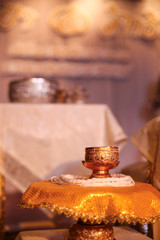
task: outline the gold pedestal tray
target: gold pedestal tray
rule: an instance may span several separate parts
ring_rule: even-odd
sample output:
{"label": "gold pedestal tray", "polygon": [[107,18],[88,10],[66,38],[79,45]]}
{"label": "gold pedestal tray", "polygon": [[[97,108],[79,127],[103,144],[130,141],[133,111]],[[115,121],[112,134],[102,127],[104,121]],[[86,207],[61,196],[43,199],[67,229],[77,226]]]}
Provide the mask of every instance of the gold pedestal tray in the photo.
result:
{"label": "gold pedestal tray", "polygon": [[[113,227],[108,223],[114,223],[117,221],[120,223],[153,223],[160,218],[160,192],[151,185],[149,184],[136,182],[134,186],[120,187],[110,187],[106,186],[96,187],[83,187],[76,185],[62,185],[53,183],[49,180],[43,181],[32,183],[23,195],[18,205],[19,207],[28,208],[35,208],[37,207],[48,208],[52,211],[57,210],[59,214],[63,213],[69,217],[71,216],[78,222],[69,228],[68,240],[100,240],[104,239],[109,240],[114,240]],[[118,152],[116,147],[103,147],[101,148],[87,148],[86,151],[85,162],[91,164],[97,165],[96,170],[99,172],[94,172],[95,168],[93,169],[93,173],[90,178],[94,176],[100,177],[109,176],[108,166],[115,167],[118,163]],[[99,166],[103,168],[98,169]]]}
{"label": "gold pedestal tray", "polygon": [[83,223],[87,223],[88,220],[92,225],[104,223],[106,224],[110,223],[114,223],[117,221],[120,223],[132,223],[136,224],[138,222],[143,224],[146,223],[153,223],[160,218],[160,192],[153,187],[153,186],[149,184],[136,182],[134,186],[130,187],[84,187],[73,185],[60,185],[52,183],[49,179],[48,181],[43,181],[32,183],[23,195],[18,205],[19,207],[28,208],[34,208],[38,207],[47,208],[52,211],[57,210],[59,214],[63,213],[68,217],[72,216],[77,221],[80,219]]}
{"label": "gold pedestal tray", "polygon": [[47,208],[52,211],[57,210],[59,214],[64,213],[67,217],[73,216],[74,219],[77,220],[81,219],[84,223],[88,221],[92,224],[108,223],[111,222],[113,223],[117,221],[122,224],[126,222],[129,223],[133,222],[135,225],[137,222],[142,223],[154,223],[156,219],[160,218],[160,192],[151,185],[146,183],[136,182],[134,186],[128,187],[83,187],[75,185],[61,185],[53,183],[49,180],[32,183],[23,195],[18,205],[19,206],[25,208],[34,208],[38,207]]}

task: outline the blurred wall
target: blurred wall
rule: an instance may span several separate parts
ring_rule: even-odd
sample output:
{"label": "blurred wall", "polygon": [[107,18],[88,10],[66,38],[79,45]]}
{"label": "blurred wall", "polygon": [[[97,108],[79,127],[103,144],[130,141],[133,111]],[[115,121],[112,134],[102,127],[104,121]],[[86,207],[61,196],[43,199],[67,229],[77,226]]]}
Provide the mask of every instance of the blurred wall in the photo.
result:
{"label": "blurred wall", "polygon": [[[121,0],[117,1],[101,0],[53,0],[32,0],[14,1],[1,1],[0,30],[0,102],[9,102],[8,93],[8,88],[9,82],[13,80],[35,76],[41,76],[56,80],[61,88],[65,88],[69,91],[76,85],[81,85],[85,87],[88,94],[87,103],[99,103],[108,104],[123,128],[129,138],[142,125],[154,117],[147,106],[150,99],[154,95],[157,79],[159,75],[159,41],[160,31],[159,26],[160,18],[157,13],[160,9],[160,4],[158,0],[146,1]],[[121,163],[119,168],[133,163],[139,160],[139,155],[132,144],[129,141],[121,153]]]}

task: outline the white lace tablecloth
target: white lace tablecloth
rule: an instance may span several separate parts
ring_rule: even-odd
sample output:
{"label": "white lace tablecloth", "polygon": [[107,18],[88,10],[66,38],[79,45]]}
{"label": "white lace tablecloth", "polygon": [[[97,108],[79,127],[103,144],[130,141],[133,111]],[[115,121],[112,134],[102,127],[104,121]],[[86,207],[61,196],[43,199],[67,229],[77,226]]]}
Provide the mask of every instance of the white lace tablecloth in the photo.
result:
{"label": "white lace tablecloth", "polygon": [[[54,240],[65,240],[67,236],[67,229],[58,229],[54,230],[46,230],[28,231],[20,232],[17,236],[15,240]],[[144,235],[136,231],[129,227],[114,227],[114,235],[116,239],[117,240],[151,240],[151,238],[147,237]]]}
{"label": "white lace tablecloth", "polygon": [[20,191],[24,192],[30,183],[39,180],[48,179],[52,176],[66,173],[82,175],[92,172],[84,167],[81,162],[85,156],[85,147],[110,145],[119,146],[121,149],[126,141],[126,135],[108,106],[99,104],[85,104],[81,105],[71,104],[19,104],[12,103],[8,104],[0,104],[0,135],[1,161],[0,172],[6,176]]}

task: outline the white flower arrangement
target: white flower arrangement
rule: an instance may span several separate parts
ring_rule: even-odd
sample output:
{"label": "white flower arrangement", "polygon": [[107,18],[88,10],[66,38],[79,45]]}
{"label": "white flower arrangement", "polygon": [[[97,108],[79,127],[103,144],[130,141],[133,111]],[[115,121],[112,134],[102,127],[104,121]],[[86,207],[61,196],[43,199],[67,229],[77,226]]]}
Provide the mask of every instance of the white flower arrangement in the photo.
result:
{"label": "white flower arrangement", "polygon": [[85,187],[89,187],[106,186],[119,187],[134,186],[135,182],[134,181],[130,176],[122,174],[112,174],[111,177],[105,178],[95,178],[89,179],[88,176],[80,176],[67,174],[65,175],[60,175],[59,177],[55,176],[51,177],[51,182],[63,185],[71,185],[69,184],[77,185]]}

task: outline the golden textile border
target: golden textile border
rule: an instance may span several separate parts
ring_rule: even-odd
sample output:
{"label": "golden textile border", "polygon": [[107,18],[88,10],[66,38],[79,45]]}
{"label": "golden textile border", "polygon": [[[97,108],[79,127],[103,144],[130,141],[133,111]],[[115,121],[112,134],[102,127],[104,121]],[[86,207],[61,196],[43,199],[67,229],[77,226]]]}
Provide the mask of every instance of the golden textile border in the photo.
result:
{"label": "golden textile border", "polygon": [[62,213],[66,215],[66,217],[71,217],[71,216],[76,220],[80,219],[84,222],[86,222],[88,219],[93,225],[93,223],[97,223],[99,224],[103,222],[106,224],[110,222],[114,223],[117,221],[121,224],[126,223],[130,224],[131,223],[135,224],[138,223],[145,224],[154,223],[159,220],[160,220],[160,215],[156,216],[149,217],[143,218],[136,217],[134,216],[121,214],[113,216],[105,216],[107,215],[95,216],[90,214],[78,213],[75,211],[66,207],[61,207],[55,204],[49,204],[45,203],[32,205],[33,204],[29,204],[23,201],[22,201],[17,204],[19,208],[26,208],[33,209],[37,207],[46,208],[47,208],[53,212],[55,209],[59,214],[63,214]]}

